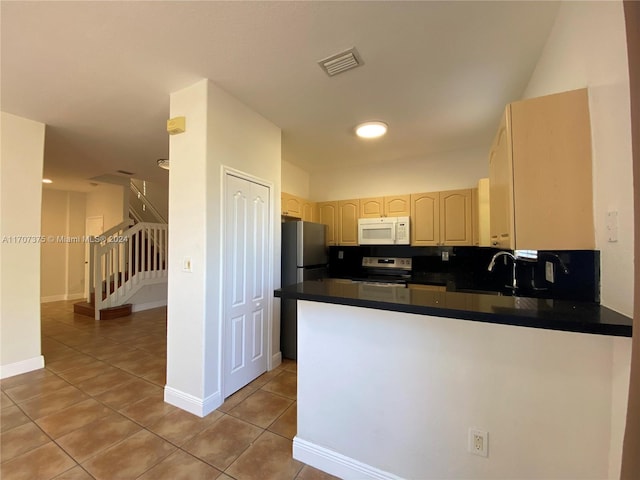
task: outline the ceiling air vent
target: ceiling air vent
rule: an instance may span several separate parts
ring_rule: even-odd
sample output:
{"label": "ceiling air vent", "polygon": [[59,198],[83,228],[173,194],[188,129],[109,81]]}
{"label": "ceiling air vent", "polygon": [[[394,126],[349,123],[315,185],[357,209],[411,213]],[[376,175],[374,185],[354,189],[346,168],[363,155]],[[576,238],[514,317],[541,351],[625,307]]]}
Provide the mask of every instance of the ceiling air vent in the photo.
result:
{"label": "ceiling air vent", "polygon": [[334,76],[345,71],[361,66],[364,63],[355,47],[331,56],[320,61],[318,63],[323,70],[330,76]]}

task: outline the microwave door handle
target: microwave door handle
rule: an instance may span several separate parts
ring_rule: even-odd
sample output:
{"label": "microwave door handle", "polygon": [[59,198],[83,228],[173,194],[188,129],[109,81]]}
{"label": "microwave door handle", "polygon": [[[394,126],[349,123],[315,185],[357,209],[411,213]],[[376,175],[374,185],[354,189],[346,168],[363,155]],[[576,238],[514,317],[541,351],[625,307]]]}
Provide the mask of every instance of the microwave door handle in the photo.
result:
{"label": "microwave door handle", "polygon": [[394,245],[395,244],[397,243],[396,230],[397,223],[395,221],[391,223],[391,237]]}

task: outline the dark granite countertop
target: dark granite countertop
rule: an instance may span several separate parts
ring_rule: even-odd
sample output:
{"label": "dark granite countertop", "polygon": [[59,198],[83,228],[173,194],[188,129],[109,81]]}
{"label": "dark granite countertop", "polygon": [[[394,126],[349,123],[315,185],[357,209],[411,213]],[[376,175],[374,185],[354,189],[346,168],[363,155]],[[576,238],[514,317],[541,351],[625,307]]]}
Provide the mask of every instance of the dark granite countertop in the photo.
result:
{"label": "dark granite countertop", "polygon": [[334,279],[309,281],[275,290],[275,296],[285,299],[296,299],[400,312],[509,325],[605,335],[631,337],[632,333],[632,319],[603,306],[594,303],[522,297],[453,292],[435,292],[397,287],[383,287],[358,283],[339,282]]}

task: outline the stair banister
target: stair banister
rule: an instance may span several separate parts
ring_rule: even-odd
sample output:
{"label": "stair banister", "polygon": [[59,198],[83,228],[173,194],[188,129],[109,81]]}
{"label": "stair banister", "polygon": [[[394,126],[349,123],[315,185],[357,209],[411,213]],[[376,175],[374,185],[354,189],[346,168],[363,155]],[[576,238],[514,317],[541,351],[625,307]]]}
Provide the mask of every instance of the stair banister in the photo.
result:
{"label": "stair banister", "polygon": [[96,319],[99,319],[100,309],[121,305],[125,302],[144,286],[167,281],[168,275],[166,256],[166,248],[168,236],[168,224],[139,223],[134,226],[125,230],[115,228],[106,232],[101,238],[101,242],[92,245],[93,253],[93,265],[89,267],[93,272],[92,288],[94,292]]}

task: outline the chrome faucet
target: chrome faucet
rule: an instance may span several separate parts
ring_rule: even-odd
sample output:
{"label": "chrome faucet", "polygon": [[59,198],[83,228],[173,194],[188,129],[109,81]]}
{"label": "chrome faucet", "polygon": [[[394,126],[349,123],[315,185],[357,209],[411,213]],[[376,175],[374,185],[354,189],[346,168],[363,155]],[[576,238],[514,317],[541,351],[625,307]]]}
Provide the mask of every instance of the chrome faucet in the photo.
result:
{"label": "chrome faucet", "polygon": [[513,278],[511,286],[507,285],[507,287],[515,291],[518,288],[516,271],[517,257],[511,253],[507,251],[500,251],[495,254],[492,258],[488,267],[488,271],[491,272],[493,271],[497,258],[502,256],[506,256],[512,259],[512,276]]}

